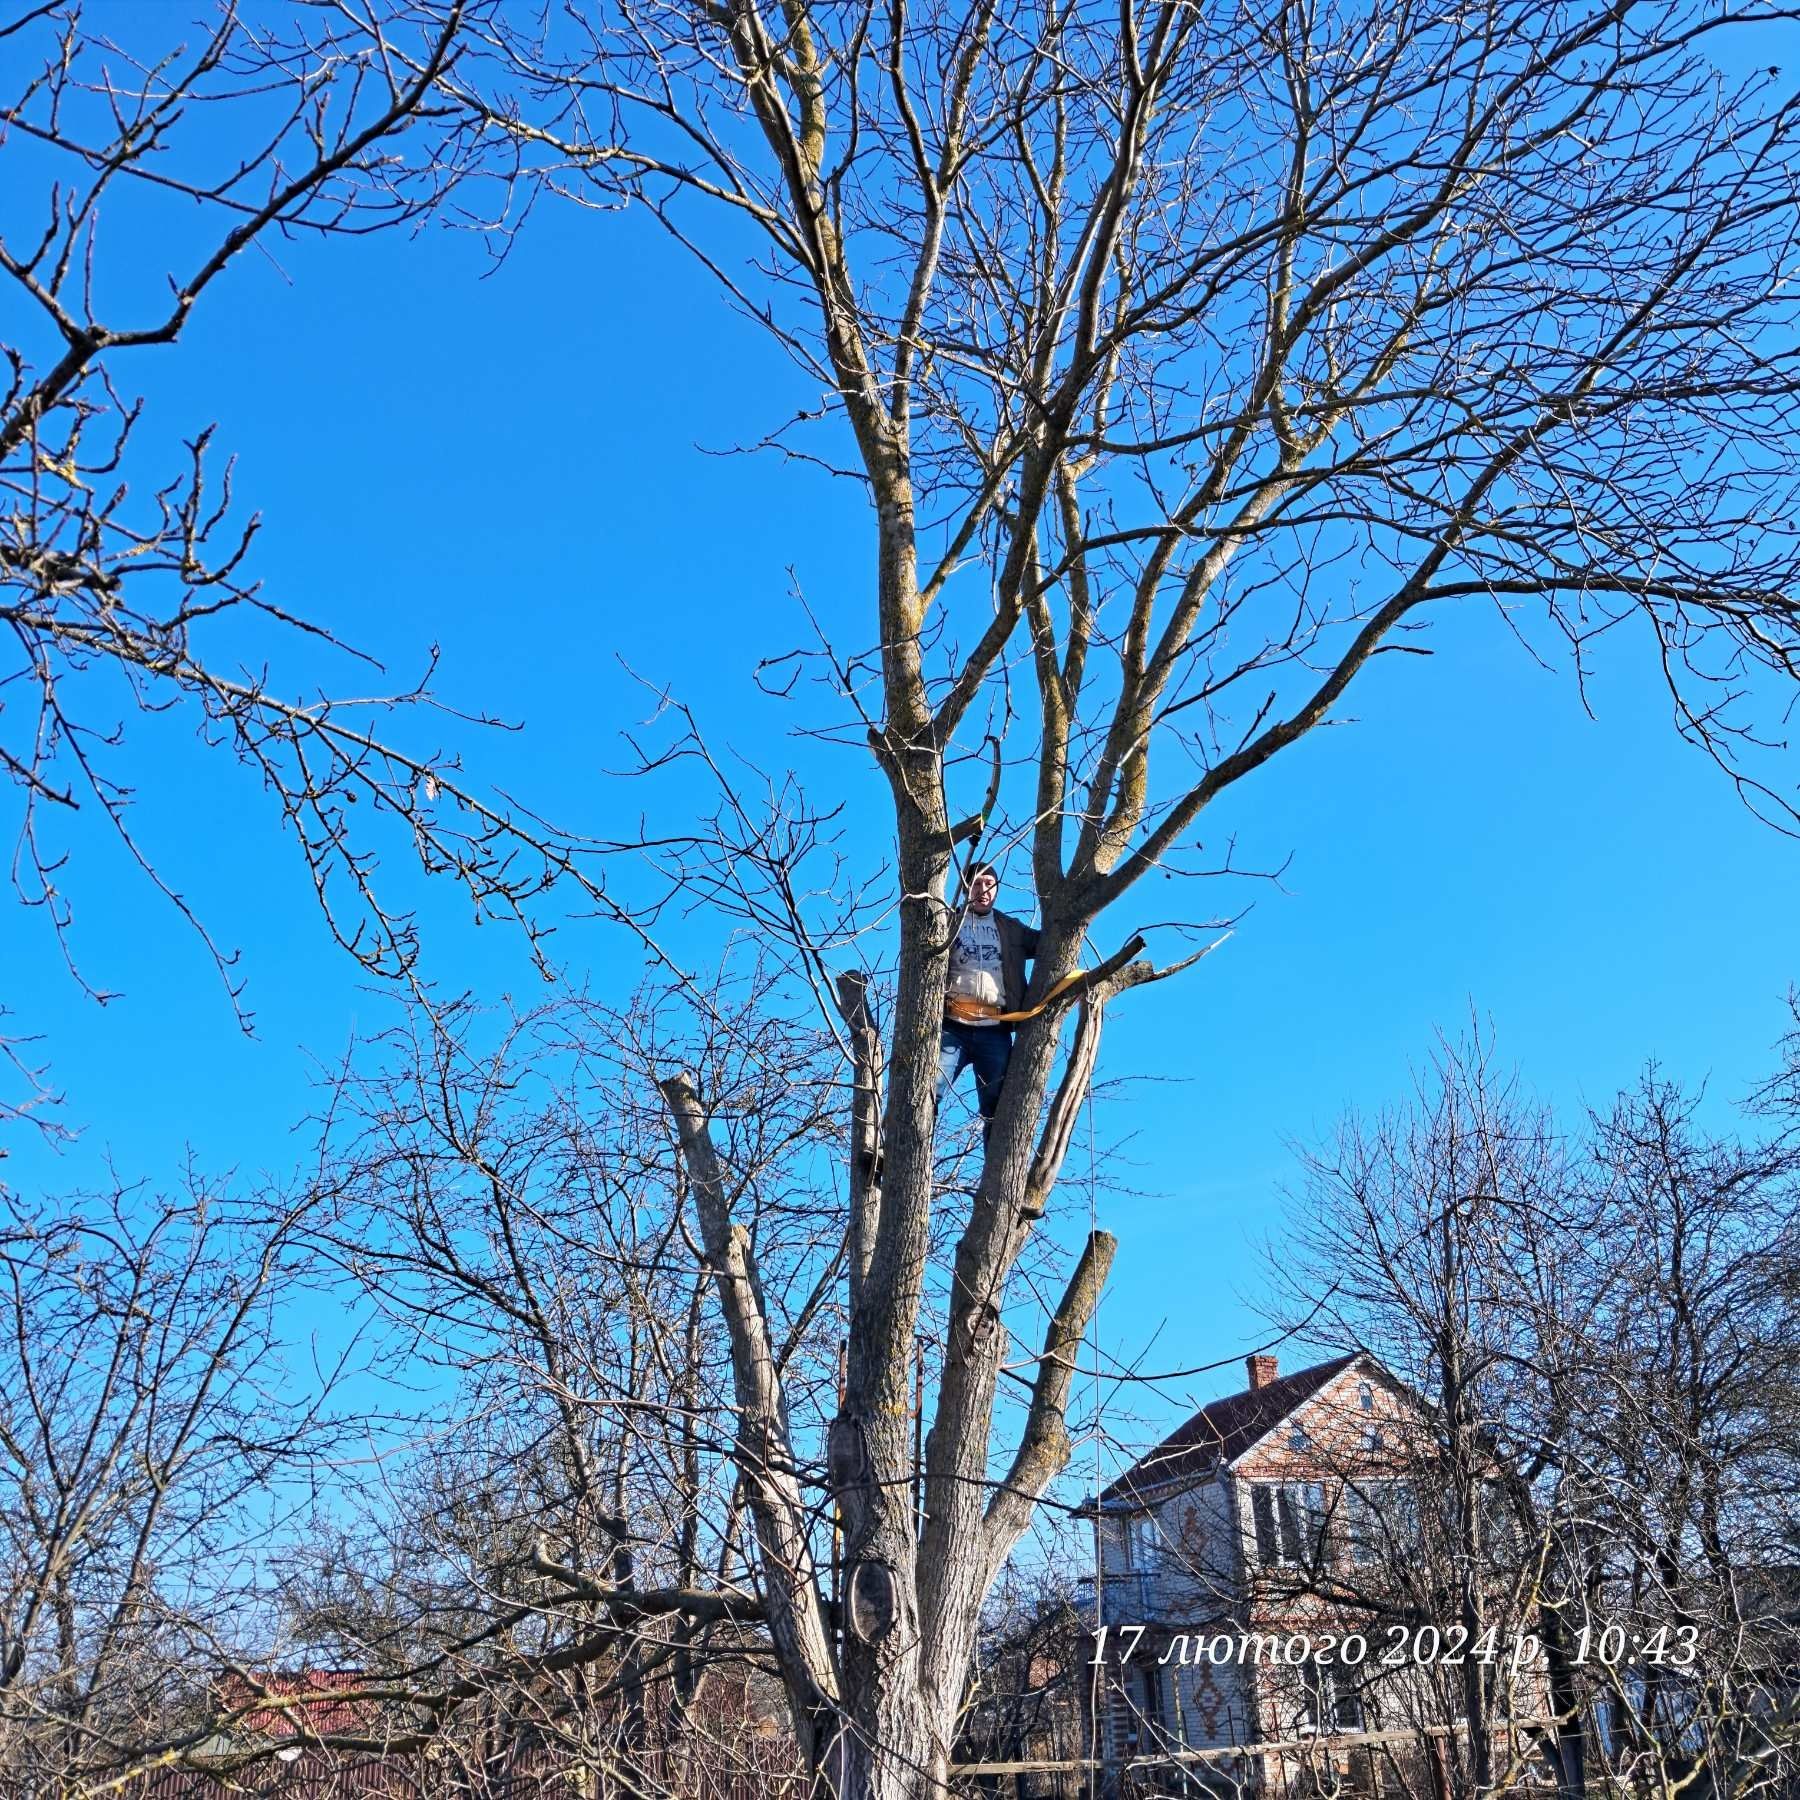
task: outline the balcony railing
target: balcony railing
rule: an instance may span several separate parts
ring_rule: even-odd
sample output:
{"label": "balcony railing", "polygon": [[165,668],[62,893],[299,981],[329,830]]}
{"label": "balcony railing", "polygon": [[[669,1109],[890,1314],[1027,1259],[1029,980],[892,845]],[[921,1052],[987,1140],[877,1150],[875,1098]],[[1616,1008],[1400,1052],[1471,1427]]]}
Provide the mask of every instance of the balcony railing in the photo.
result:
{"label": "balcony railing", "polygon": [[[1092,1576],[1081,1577],[1076,1586],[1077,1606],[1091,1619],[1100,1624],[1111,1626],[1145,1623],[1152,1619],[1160,1578],[1154,1571],[1139,1571],[1108,1573],[1100,1583]],[[1095,1601],[1097,1587],[1101,1599],[1096,1617]]]}

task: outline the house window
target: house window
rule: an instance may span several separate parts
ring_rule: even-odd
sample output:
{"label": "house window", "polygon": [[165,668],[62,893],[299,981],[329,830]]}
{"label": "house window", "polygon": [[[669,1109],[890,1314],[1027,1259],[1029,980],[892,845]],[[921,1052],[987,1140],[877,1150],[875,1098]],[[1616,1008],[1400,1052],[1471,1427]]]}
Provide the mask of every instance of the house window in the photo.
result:
{"label": "house window", "polygon": [[1162,1724],[1162,1697],[1159,1671],[1153,1667],[1138,1671],[1124,1671],[1112,1695],[1112,1733],[1116,1755],[1130,1756],[1138,1754],[1152,1745]]}
{"label": "house window", "polygon": [[1380,1561],[1383,1539],[1381,1518],[1369,1494],[1361,1489],[1347,1486],[1341,1495],[1340,1512],[1343,1523],[1345,1548],[1349,1561],[1358,1564],[1368,1564]]}
{"label": "house window", "polygon": [[1374,1564],[1392,1557],[1404,1558],[1416,1554],[1422,1543],[1418,1496],[1411,1482],[1402,1480],[1374,1479],[1343,1487],[1338,1515],[1342,1521],[1345,1555],[1351,1563]]}
{"label": "house window", "polygon": [[1363,1447],[1366,1452],[1377,1452],[1383,1448],[1383,1439],[1381,1429],[1378,1425],[1369,1425],[1365,1430],[1364,1434]]}
{"label": "house window", "polygon": [[1142,1690],[1141,1713],[1145,1725],[1153,1731],[1162,1725],[1163,1717],[1161,1679],[1159,1671],[1153,1668],[1147,1668],[1141,1671]]}
{"label": "house window", "polygon": [[1124,1543],[1126,1568],[1144,1570],[1154,1566],[1160,1543],[1160,1534],[1153,1514],[1145,1513],[1132,1516],[1125,1521]]}
{"label": "house window", "polygon": [[1313,1447],[1313,1441],[1307,1427],[1302,1423],[1296,1422],[1291,1429],[1289,1437],[1289,1448],[1296,1451],[1310,1451]]}
{"label": "house window", "polygon": [[1252,1487],[1252,1511],[1258,1562],[1265,1567],[1309,1565],[1319,1561],[1327,1511],[1324,1486],[1317,1483],[1259,1483]]}
{"label": "house window", "polygon": [[1372,1385],[1367,1382],[1362,1382],[1358,1390],[1358,1399],[1360,1409],[1365,1412],[1374,1412],[1374,1391]]}
{"label": "house window", "polygon": [[1396,1481],[1384,1485],[1386,1491],[1383,1497],[1384,1513],[1394,1537],[1403,1548],[1416,1551],[1424,1544],[1424,1536],[1418,1492],[1410,1481]]}
{"label": "house window", "polygon": [[1314,1662],[1305,1664],[1299,1723],[1301,1733],[1328,1735],[1335,1733],[1362,1731],[1365,1725],[1365,1712],[1362,1695],[1357,1685],[1357,1671],[1336,1663],[1326,1664]]}

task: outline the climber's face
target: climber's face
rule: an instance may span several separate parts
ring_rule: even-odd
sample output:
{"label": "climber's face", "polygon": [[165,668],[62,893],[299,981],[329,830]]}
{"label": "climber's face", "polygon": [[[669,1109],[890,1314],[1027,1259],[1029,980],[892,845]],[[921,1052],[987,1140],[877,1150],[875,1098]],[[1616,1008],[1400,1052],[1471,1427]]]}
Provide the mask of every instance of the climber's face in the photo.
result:
{"label": "climber's face", "polygon": [[997,880],[991,871],[983,870],[972,879],[969,890],[969,909],[979,915],[986,915],[993,907],[997,898],[998,886]]}

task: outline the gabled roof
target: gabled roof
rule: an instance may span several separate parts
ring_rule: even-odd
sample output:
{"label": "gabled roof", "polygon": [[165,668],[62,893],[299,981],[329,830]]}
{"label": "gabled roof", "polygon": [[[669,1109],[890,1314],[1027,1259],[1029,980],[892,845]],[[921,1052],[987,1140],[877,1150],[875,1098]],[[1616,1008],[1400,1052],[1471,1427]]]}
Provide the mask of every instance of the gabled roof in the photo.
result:
{"label": "gabled roof", "polygon": [[1209,1403],[1117,1479],[1100,1496],[1099,1506],[1134,1506],[1173,1485],[1197,1480],[1240,1456],[1291,1413],[1367,1353],[1359,1350]]}

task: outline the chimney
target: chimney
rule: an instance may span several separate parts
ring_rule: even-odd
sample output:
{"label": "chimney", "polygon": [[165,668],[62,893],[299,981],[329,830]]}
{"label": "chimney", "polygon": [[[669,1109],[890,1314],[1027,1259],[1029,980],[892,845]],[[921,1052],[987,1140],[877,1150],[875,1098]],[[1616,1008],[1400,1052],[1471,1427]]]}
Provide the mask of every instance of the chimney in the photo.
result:
{"label": "chimney", "polygon": [[1245,1360],[1250,1391],[1259,1390],[1275,1382],[1278,1374],[1278,1360],[1276,1356],[1267,1354],[1249,1355]]}

